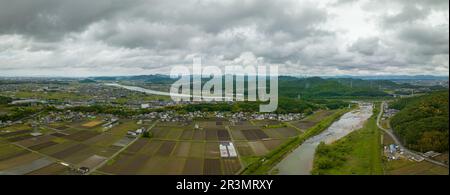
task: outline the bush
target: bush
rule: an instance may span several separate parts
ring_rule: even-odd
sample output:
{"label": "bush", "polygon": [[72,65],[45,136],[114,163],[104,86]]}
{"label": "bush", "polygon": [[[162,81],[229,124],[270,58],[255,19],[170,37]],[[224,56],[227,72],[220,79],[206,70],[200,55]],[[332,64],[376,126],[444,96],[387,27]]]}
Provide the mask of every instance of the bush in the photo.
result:
{"label": "bush", "polygon": [[143,133],[143,137],[146,138],[151,138],[152,137],[152,133],[150,131],[146,131]]}

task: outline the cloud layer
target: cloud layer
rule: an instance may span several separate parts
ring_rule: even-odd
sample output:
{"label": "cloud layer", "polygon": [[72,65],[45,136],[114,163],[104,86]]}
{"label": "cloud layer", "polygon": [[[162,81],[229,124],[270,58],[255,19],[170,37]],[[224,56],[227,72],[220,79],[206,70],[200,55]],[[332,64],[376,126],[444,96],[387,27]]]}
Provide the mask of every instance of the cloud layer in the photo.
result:
{"label": "cloud layer", "polygon": [[119,0],[76,1],[64,0],[0,0],[0,76],[36,76],[40,75],[59,76],[126,75],[167,73],[173,65],[191,65],[193,56],[200,56],[206,65],[279,64],[281,74],[304,75],[334,75],[425,74],[448,75],[449,65],[449,37],[448,0],[392,0],[362,1],[350,0],[310,1],[286,0],[277,1],[263,0],[215,0],[211,1],[193,0],[174,1],[150,0],[123,1]]}

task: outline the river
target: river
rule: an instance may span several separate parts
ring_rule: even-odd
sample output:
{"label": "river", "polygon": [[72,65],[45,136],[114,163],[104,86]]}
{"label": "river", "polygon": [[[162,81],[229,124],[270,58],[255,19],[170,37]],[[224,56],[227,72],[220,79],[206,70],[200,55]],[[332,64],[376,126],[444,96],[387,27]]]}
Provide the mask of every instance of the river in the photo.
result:
{"label": "river", "polygon": [[[132,91],[136,91],[148,94],[158,95],[163,96],[178,97],[185,98],[189,98],[193,97],[194,98],[211,99],[215,99],[218,97],[213,95],[211,96],[207,96],[210,94],[202,94],[201,96],[195,95],[191,95],[189,90],[189,94],[172,93],[160,91],[153,90],[140,87],[136,86],[131,86],[123,85],[116,83],[107,83],[104,85],[109,86],[117,87],[127,89]],[[224,97],[223,96],[224,100],[228,100],[232,98],[226,97]],[[241,94],[237,94],[237,96],[244,96]]]}
{"label": "river", "polygon": [[286,157],[278,164],[273,168],[278,170],[278,174],[283,175],[309,175],[313,167],[313,163],[315,151],[318,145],[322,142],[329,144],[345,136],[351,132],[358,129],[363,128],[364,122],[372,116],[373,106],[372,104],[360,103],[359,108],[353,111],[347,113],[343,115],[340,119],[335,122],[323,132],[307,140]]}

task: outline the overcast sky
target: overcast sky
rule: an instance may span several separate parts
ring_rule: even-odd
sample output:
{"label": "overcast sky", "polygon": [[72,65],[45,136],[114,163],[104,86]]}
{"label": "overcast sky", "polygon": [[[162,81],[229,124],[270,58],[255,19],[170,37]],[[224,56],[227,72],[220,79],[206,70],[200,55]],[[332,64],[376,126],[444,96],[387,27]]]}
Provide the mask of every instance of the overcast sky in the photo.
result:
{"label": "overcast sky", "polygon": [[263,65],[278,64],[282,74],[299,75],[414,75],[420,74],[449,75],[449,9],[448,0],[324,0],[317,1],[283,0],[178,0],[133,0],[0,0],[0,76],[58,76],[133,75],[167,73],[173,65],[191,65],[193,57],[202,56],[204,65]]}

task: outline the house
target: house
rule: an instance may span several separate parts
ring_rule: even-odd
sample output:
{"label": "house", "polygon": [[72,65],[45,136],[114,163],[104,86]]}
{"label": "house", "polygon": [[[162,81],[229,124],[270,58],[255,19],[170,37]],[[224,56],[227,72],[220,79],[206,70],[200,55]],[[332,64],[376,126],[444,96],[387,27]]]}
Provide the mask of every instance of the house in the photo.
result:
{"label": "house", "polygon": [[133,131],[129,131],[128,130],[127,135],[132,136],[136,136],[139,135],[135,132]]}
{"label": "house", "polygon": [[131,130],[127,132],[127,135],[136,137],[137,136],[144,133],[145,132],[145,128],[143,127],[138,129],[137,129],[133,131]]}
{"label": "house", "polygon": [[150,107],[151,106],[147,103],[148,104],[141,104],[141,109],[145,109]]}
{"label": "house", "polygon": [[389,147],[389,151],[392,155],[393,154],[397,151],[397,148],[395,144],[390,144]]}

